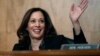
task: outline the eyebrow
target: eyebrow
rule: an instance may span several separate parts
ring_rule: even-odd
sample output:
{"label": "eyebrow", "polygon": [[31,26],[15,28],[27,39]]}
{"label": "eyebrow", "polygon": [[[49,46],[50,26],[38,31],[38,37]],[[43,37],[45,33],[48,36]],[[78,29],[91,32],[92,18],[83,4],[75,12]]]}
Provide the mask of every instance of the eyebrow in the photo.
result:
{"label": "eyebrow", "polygon": [[[30,18],[30,20],[37,19],[35,18]],[[43,20],[45,19],[43,18],[38,18]]]}

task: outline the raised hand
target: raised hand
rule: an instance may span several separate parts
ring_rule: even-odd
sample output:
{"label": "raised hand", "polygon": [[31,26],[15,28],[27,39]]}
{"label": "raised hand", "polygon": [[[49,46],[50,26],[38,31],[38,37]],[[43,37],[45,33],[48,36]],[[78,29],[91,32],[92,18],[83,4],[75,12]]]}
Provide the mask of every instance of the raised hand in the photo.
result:
{"label": "raised hand", "polygon": [[88,0],[81,0],[80,4],[78,5],[73,4],[71,7],[70,12],[70,16],[72,23],[73,23],[77,22],[82,13],[84,12],[88,5]]}
{"label": "raised hand", "polygon": [[80,28],[81,30],[80,25],[80,24],[78,20],[87,7],[88,5],[88,0],[81,0],[80,4],[78,5],[73,4],[71,7],[70,12],[70,18],[72,22],[73,26],[75,30],[75,34],[78,35],[80,34]]}

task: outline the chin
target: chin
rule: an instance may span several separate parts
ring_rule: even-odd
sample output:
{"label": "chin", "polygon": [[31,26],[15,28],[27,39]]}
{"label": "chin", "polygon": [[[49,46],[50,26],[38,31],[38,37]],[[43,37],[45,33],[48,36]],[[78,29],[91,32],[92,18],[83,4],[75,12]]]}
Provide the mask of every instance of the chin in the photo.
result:
{"label": "chin", "polygon": [[34,39],[41,39],[41,35],[34,35]]}

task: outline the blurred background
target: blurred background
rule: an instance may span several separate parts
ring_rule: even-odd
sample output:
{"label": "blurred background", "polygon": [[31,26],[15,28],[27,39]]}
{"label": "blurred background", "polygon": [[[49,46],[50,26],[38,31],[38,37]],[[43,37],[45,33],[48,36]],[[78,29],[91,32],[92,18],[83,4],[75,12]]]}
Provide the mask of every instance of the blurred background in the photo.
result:
{"label": "blurred background", "polygon": [[[72,4],[74,3],[78,5],[80,1],[81,0],[0,0],[0,51],[12,51],[12,49],[14,45],[14,44],[18,42],[18,38],[16,34],[16,32],[21,22],[24,15],[27,10],[33,7],[40,7],[44,9],[48,12],[55,27],[58,33],[58,34],[62,34],[67,37],[73,39],[73,31],[72,29],[73,27],[69,17],[69,11]],[[99,7],[100,3],[100,0],[89,0],[89,4],[87,9],[86,10],[82,15],[79,20],[80,22],[81,27],[83,30],[85,36],[89,44],[99,44],[100,42],[100,5]]]}

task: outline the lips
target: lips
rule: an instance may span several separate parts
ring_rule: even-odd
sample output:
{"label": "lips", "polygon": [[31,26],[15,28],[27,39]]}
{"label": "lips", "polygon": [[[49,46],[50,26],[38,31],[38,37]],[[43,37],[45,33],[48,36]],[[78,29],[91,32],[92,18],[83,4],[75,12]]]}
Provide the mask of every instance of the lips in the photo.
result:
{"label": "lips", "polygon": [[41,29],[34,29],[33,32],[37,34],[39,34],[41,31]]}

